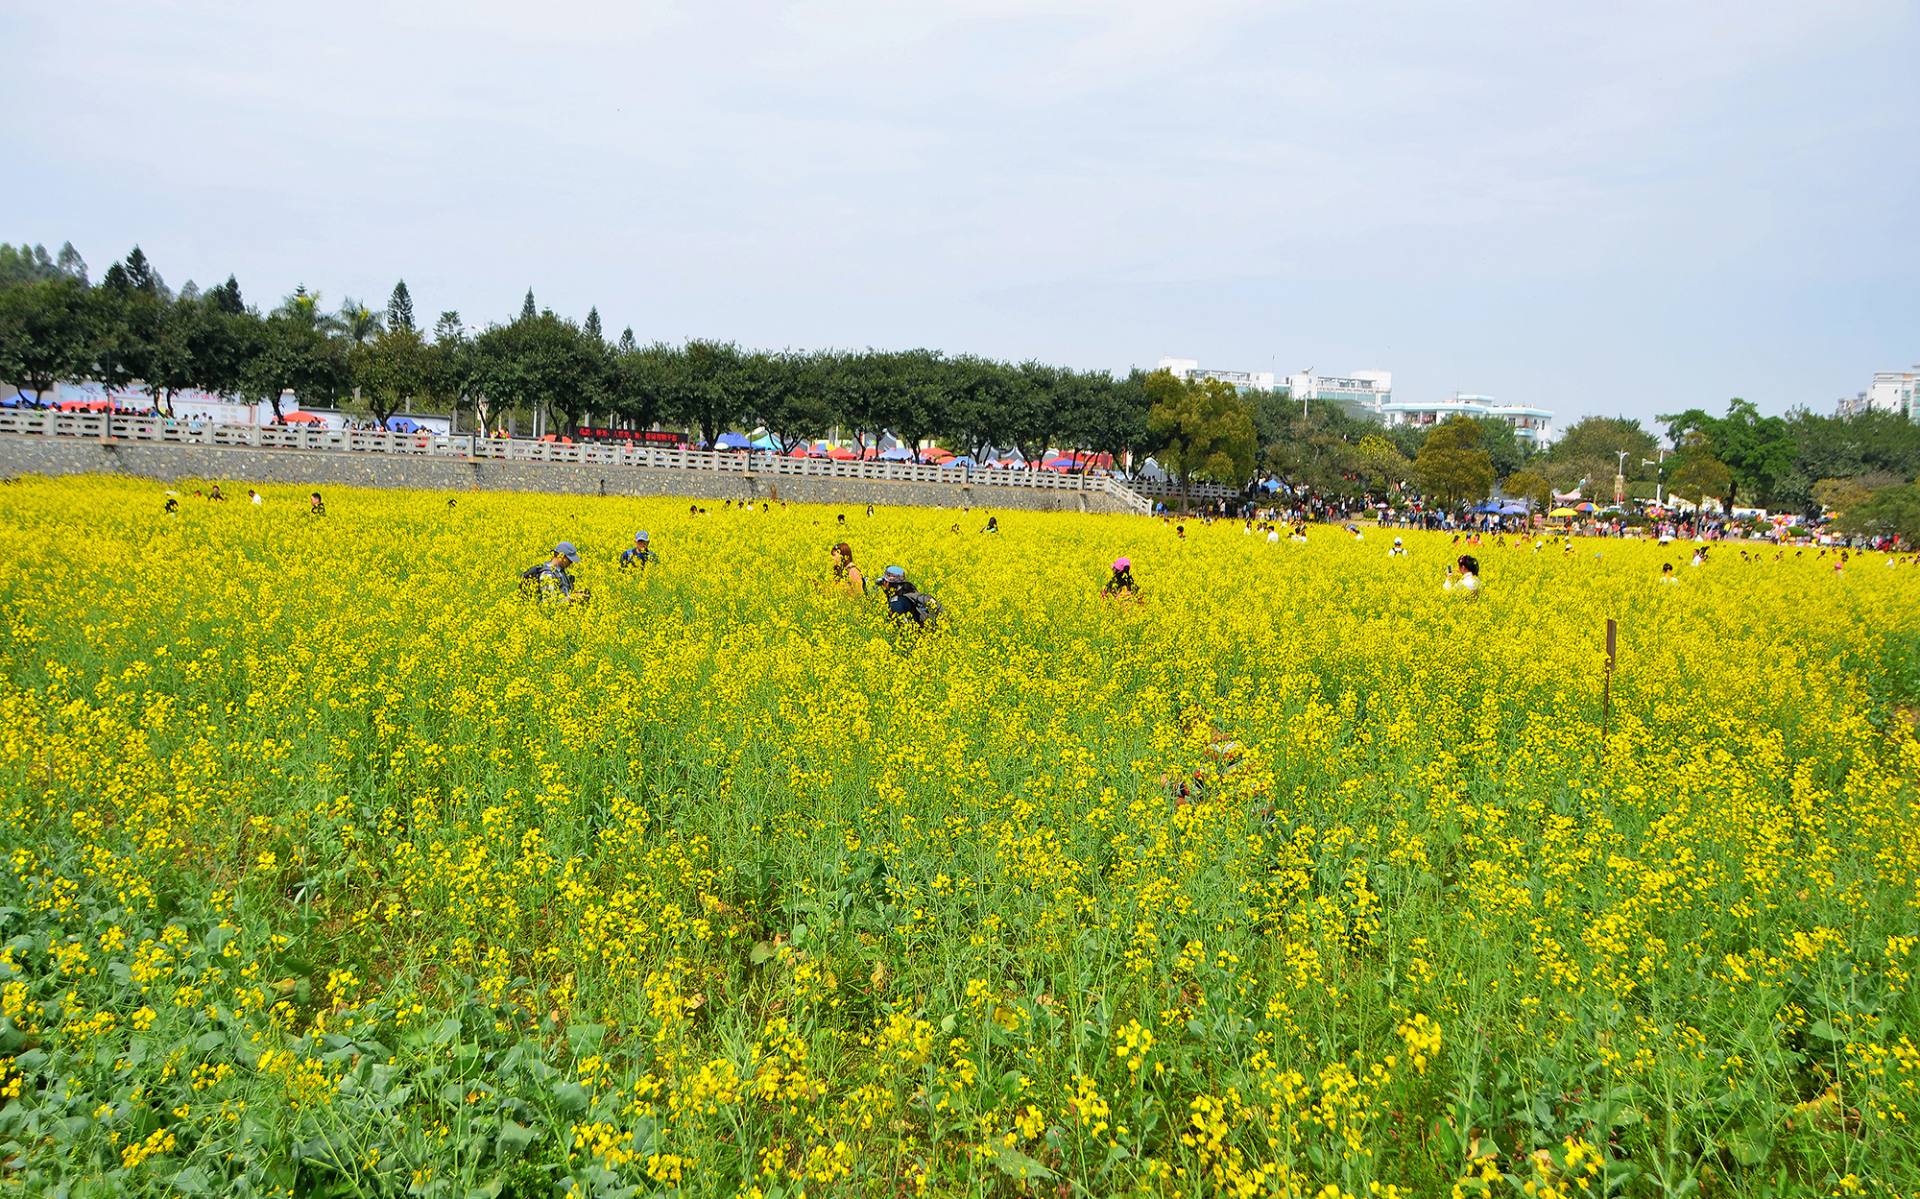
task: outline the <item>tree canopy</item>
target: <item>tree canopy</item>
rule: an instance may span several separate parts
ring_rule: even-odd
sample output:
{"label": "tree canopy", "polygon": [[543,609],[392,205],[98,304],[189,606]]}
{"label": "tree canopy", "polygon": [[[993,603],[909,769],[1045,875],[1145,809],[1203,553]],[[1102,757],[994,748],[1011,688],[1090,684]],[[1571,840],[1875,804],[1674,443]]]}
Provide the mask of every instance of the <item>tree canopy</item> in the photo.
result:
{"label": "tree canopy", "polygon": [[1681,495],[1804,513],[1898,512],[1901,492],[1920,474],[1920,424],[1888,411],[1843,418],[1798,409],[1772,417],[1736,397],[1719,416],[1698,406],[1658,418],[1676,450],[1663,454],[1656,433],[1632,418],[1593,416],[1571,423],[1543,453],[1503,421],[1456,419],[1437,426],[1383,425],[1331,401],[1297,402],[1284,391],[1242,394],[1223,382],[1186,384],[1164,372],[1083,371],[1036,361],[1010,362],[928,348],[759,350],[716,339],[644,342],[627,326],[609,342],[596,306],[577,322],[540,307],[529,287],[514,318],[470,328],[457,312],[443,312],[426,332],[403,279],[379,308],[350,298],[336,308],[302,284],[266,312],[248,302],[233,275],[203,291],[189,282],[174,292],[138,245],[90,283],[87,263],[72,246],[0,245],[0,378],[39,398],[61,382],[144,383],[163,412],[186,389],[261,399],[276,410],[289,389],[309,406],[348,401],[378,421],[408,407],[469,412],[483,429],[539,416],[561,434],[587,423],[635,429],[674,424],[709,442],[733,428],[764,430],[785,450],[831,435],[870,449],[887,434],[914,451],[934,440],[973,457],[1015,447],[1029,460],[1058,449],[1110,454],[1117,460],[1154,454],[1178,477],[1240,486],[1260,472],[1285,484],[1290,493],[1330,499],[1419,494],[1442,506],[1474,502],[1500,480],[1507,494],[1543,502],[1542,493],[1588,486],[1604,498],[1618,469],[1641,497],[1665,483]]}

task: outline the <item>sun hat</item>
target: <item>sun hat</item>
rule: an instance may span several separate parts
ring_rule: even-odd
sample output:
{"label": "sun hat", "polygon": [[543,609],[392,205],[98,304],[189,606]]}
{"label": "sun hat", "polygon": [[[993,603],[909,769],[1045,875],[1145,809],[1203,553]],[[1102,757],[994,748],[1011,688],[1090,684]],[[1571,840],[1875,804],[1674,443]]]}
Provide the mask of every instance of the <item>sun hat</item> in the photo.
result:
{"label": "sun hat", "polygon": [[1126,570],[1130,568],[1130,559],[1126,557],[1119,557],[1113,563],[1112,568],[1115,572]]}
{"label": "sun hat", "polygon": [[884,573],[888,578],[901,579],[905,578],[905,573],[902,567],[895,565],[891,565],[886,568]]}
{"label": "sun hat", "polygon": [[570,542],[563,541],[557,544],[554,552],[565,557],[571,562],[578,562],[579,554],[575,546]]}
{"label": "sun hat", "polygon": [[635,540],[639,542],[646,542],[650,539],[647,530],[640,530],[636,533]]}

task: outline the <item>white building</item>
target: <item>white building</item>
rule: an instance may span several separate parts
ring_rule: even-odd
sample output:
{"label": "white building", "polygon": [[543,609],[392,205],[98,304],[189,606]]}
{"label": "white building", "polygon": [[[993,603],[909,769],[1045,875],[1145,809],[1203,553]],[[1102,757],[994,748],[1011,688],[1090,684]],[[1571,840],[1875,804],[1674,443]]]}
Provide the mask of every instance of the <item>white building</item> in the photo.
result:
{"label": "white building", "polygon": [[1318,400],[1339,402],[1354,416],[1378,415],[1383,407],[1392,401],[1392,375],[1388,370],[1355,370],[1346,376],[1325,376],[1306,371],[1290,375],[1287,380],[1290,397],[1297,400]]}
{"label": "white building", "polygon": [[1275,386],[1275,375],[1271,372],[1251,372],[1201,367],[1196,359],[1169,357],[1161,357],[1157,367],[1168,372],[1182,381],[1216,379],[1226,382],[1241,391],[1273,391]]}
{"label": "white building", "polygon": [[1382,423],[1391,426],[1406,425],[1431,426],[1456,416],[1503,420],[1512,425],[1519,439],[1541,446],[1549,439],[1552,414],[1548,409],[1516,404],[1502,404],[1490,396],[1456,393],[1449,399],[1431,402],[1389,402],[1380,406],[1378,413]]}
{"label": "white building", "polygon": [[1837,414],[1843,417],[1855,416],[1868,411],[1885,411],[1897,413],[1911,419],[1920,419],[1920,363],[1908,371],[1876,371],[1869,389],[1849,399],[1844,398],[1837,404]]}

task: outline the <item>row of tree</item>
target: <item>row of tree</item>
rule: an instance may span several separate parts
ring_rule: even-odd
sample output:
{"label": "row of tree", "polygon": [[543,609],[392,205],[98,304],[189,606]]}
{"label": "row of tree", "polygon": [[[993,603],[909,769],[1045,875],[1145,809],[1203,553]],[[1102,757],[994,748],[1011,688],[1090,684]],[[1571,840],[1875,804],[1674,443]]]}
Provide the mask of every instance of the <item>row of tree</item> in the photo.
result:
{"label": "row of tree", "polygon": [[234,278],[204,292],[190,283],[174,294],[138,247],[91,286],[83,263],[69,246],[58,258],[8,248],[0,257],[0,376],[38,397],[61,381],[93,379],[115,388],[142,381],[165,412],[180,391],[199,390],[267,402],[279,416],[282,395],[291,391],[306,406],[348,405],[380,421],[410,406],[470,412],[484,430],[539,414],[555,432],[570,433],[586,420],[629,429],[669,423],[692,430],[710,444],[729,427],[763,426],[788,449],[836,430],[859,446],[872,445],[885,432],[912,446],[937,437],[981,454],[991,447],[1015,447],[1031,459],[1056,446],[1122,455],[1149,451],[1146,374],[1118,378],[1030,361],[1016,364],[929,350],[765,352],[714,341],[638,344],[630,328],[609,341],[594,310],[578,323],[538,306],[530,290],[516,318],[472,332],[455,311],[441,313],[430,334],[418,327],[405,281],[398,283],[383,311],[352,300],[333,312],[303,286],[265,313],[246,304]]}
{"label": "row of tree", "polygon": [[667,425],[690,430],[710,445],[728,429],[762,427],[786,449],[835,433],[864,449],[888,433],[911,447],[935,439],[974,457],[1008,446],[1035,460],[1052,448],[1156,458],[1180,479],[1241,486],[1256,476],[1276,477],[1292,492],[1336,500],[1424,498],[1444,507],[1473,502],[1495,489],[1545,505],[1552,493],[1578,490],[1609,499],[1616,471],[1637,499],[1659,490],[1793,511],[1854,510],[1920,474],[1920,426],[1888,412],[1843,419],[1799,410],[1769,418],[1738,398],[1721,418],[1696,408],[1660,419],[1672,449],[1634,419],[1596,417],[1579,421],[1542,453],[1504,421],[1457,419],[1435,426],[1387,426],[1332,402],[1299,403],[1283,392],[1243,394],[1218,381],[1182,382],[1162,372],[1114,375],[932,351],[753,351],[723,341],[639,344],[630,328],[609,339],[595,309],[578,323],[539,306],[529,290],[516,317],[474,331],[452,310],[424,330],[403,280],[380,310],[351,299],[332,311],[303,286],[264,312],[246,302],[234,277],[204,292],[190,281],[174,292],[137,246],[93,284],[78,252],[0,244],[0,377],[38,396],[61,381],[93,379],[115,388],[142,381],[165,411],[179,391],[198,390],[279,404],[289,391],[307,406],[344,405],[380,421],[410,408],[469,413],[482,430],[539,419],[560,434],[589,423],[636,429]]}

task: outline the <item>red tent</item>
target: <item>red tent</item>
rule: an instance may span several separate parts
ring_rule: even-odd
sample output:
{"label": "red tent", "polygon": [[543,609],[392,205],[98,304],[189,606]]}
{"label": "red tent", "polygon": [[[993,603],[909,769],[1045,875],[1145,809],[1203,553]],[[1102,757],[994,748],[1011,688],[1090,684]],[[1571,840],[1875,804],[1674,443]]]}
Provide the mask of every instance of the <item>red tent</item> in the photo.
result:
{"label": "red tent", "polygon": [[853,450],[843,447],[834,447],[829,450],[827,455],[830,459],[843,461],[859,459],[860,455]]}
{"label": "red tent", "polygon": [[324,418],[310,412],[299,411],[284,414],[280,422],[287,425],[300,424],[325,425]]}

